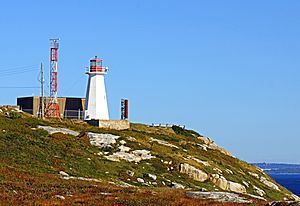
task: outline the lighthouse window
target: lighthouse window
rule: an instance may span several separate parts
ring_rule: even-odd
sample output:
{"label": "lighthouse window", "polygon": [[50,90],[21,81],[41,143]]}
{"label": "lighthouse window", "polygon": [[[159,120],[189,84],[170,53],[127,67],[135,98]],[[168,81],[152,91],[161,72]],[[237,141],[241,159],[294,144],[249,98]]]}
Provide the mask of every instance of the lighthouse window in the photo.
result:
{"label": "lighthouse window", "polygon": [[97,62],[96,65],[97,66],[101,66],[101,62]]}

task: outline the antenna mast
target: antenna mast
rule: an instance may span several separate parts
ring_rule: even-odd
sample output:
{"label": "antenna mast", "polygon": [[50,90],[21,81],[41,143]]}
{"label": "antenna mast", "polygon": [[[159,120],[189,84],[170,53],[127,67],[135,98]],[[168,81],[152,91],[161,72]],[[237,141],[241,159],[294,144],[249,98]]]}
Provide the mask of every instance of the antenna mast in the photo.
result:
{"label": "antenna mast", "polygon": [[58,49],[59,45],[58,43],[59,39],[57,38],[55,39],[50,39],[51,43],[50,56],[50,97],[48,105],[47,104],[46,115],[48,117],[53,117],[60,118],[60,113],[59,106],[57,98],[58,84],[57,71],[58,53]]}
{"label": "antenna mast", "polygon": [[41,77],[40,81],[41,85],[41,94],[40,101],[39,116],[42,118],[44,118],[45,107],[44,96],[44,85],[45,81],[44,76],[44,66],[42,62],[41,64]]}

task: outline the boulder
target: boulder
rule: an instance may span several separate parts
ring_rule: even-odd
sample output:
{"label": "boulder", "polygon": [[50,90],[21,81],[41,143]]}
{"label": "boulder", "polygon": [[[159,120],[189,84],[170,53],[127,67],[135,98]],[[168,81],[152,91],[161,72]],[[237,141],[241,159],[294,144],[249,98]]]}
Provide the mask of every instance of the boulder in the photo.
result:
{"label": "boulder", "polygon": [[134,150],[132,153],[137,156],[141,157],[142,160],[147,159],[149,159],[156,158],[150,154],[150,151],[146,150]]}
{"label": "boulder", "polygon": [[207,145],[201,144],[197,144],[198,147],[202,150],[207,151]]}
{"label": "boulder", "polygon": [[170,186],[172,187],[170,188],[177,189],[184,189],[185,187],[181,184],[174,182],[172,182]]}
{"label": "boulder", "polygon": [[63,200],[65,200],[65,197],[61,195],[56,195],[53,197]]}
{"label": "boulder", "polygon": [[232,170],[228,169],[226,169],[225,172],[229,174],[232,174],[233,176],[233,174]]}
{"label": "boulder", "polygon": [[141,178],[137,178],[137,181],[140,183],[144,183],[145,182],[144,179]]}
{"label": "boulder", "polygon": [[180,164],[180,173],[182,173],[186,174],[191,178],[197,181],[203,182],[208,179],[208,175],[204,172],[203,171],[192,166],[186,163],[182,163],[184,164]]}
{"label": "boulder", "polygon": [[264,196],[266,194],[264,190],[261,189],[254,185],[253,184],[253,188],[256,193],[261,196]]}
{"label": "boulder", "polygon": [[135,142],[137,141],[136,138],[129,136],[125,138],[130,141]]}
{"label": "boulder", "polygon": [[204,142],[204,144],[209,145],[207,144],[212,144],[213,142],[210,138],[203,136],[199,136],[196,138]]}
{"label": "boulder", "polygon": [[122,140],[121,139],[120,144],[125,145],[126,143],[126,141]]}
{"label": "boulder", "polygon": [[221,176],[223,175],[215,174],[211,174],[210,176],[210,180],[217,186],[223,190],[228,190],[228,182],[225,177]]}
{"label": "boulder", "polygon": [[134,176],[135,173],[133,171],[127,170],[126,172],[129,176],[133,177],[131,176]]}
{"label": "boulder", "polygon": [[217,174],[213,174],[211,175],[210,176],[210,180],[217,186],[223,190],[232,191],[232,192],[241,193],[246,193],[246,187],[238,183],[226,180],[226,178],[221,175]]}
{"label": "boulder", "polygon": [[65,173],[67,172],[61,171],[58,173],[62,176],[69,176],[69,174]]}
{"label": "boulder", "polygon": [[240,193],[246,193],[246,189],[245,186],[242,185],[238,183],[230,181],[228,181],[228,190],[233,192]]}
{"label": "boulder", "polygon": [[127,147],[123,145],[119,146],[118,149],[120,149],[121,152],[127,152],[131,150],[131,148],[129,147]]}
{"label": "boulder", "polygon": [[148,174],[148,178],[149,177],[155,181],[157,178],[157,176],[153,174]]}
{"label": "boulder", "polygon": [[222,174],[222,170],[221,170],[218,168],[214,168],[212,169],[218,173],[218,174]]}
{"label": "boulder", "polygon": [[248,188],[249,187],[249,183],[245,182],[247,181],[242,181],[243,186],[244,185]]}
{"label": "boulder", "polygon": [[260,178],[258,174],[252,172],[248,172],[251,176],[256,177],[258,180]]}

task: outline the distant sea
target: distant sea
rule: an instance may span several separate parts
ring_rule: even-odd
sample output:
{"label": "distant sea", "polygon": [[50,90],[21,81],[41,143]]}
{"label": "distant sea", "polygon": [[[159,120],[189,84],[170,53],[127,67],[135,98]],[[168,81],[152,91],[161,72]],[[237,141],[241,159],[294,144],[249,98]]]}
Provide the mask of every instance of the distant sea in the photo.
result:
{"label": "distant sea", "polygon": [[255,163],[255,165],[259,167],[265,171],[267,173],[277,182],[295,194],[299,196],[300,196],[300,165],[298,164],[283,164],[263,163]]}
{"label": "distant sea", "polygon": [[292,192],[297,195],[300,196],[300,174],[269,174],[274,180]]}

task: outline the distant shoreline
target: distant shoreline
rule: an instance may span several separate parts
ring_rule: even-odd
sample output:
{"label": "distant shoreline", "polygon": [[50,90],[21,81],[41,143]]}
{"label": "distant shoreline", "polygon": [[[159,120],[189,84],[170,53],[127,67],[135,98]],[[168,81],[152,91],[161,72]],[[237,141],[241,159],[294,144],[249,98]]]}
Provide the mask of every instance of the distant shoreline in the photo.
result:
{"label": "distant shoreline", "polygon": [[252,164],[260,168],[264,171],[269,174],[276,174],[291,175],[295,175],[300,174],[300,164],[291,164],[273,163],[254,163]]}

